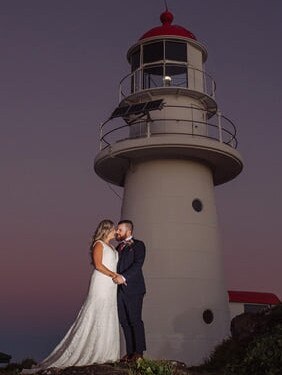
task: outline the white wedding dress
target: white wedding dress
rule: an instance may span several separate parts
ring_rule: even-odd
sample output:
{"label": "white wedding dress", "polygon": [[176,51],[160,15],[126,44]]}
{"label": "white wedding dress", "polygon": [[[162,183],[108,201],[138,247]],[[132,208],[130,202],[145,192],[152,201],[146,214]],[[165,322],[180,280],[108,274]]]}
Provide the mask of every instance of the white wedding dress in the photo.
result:
{"label": "white wedding dress", "polygon": [[[53,367],[63,368],[71,366],[81,366],[99,363],[113,362],[118,360],[120,355],[120,348],[119,327],[117,307],[117,285],[113,282],[111,278],[94,269],[91,278],[88,295],[75,321],[61,342],[53,351],[39,366],[42,369]],[[118,252],[103,242],[99,241],[103,246],[103,258],[102,262],[106,267],[115,272],[118,259]]]}

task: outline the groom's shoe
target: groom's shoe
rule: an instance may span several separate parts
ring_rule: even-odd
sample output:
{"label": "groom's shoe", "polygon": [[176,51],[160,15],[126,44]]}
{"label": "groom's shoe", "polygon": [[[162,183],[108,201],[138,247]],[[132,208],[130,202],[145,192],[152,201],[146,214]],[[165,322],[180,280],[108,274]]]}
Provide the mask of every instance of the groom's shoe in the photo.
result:
{"label": "groom's shoe", "polygon": [[132,361],[132,355],[129,355],[127,354],[123,356],[120,360],[120,362],[124,363]]}
{"label": "groom's shoe", "polygon": [[131,361],[136,361],[140,359],[143,359],[143,354],[139,353],[134,353],[131,358]]}

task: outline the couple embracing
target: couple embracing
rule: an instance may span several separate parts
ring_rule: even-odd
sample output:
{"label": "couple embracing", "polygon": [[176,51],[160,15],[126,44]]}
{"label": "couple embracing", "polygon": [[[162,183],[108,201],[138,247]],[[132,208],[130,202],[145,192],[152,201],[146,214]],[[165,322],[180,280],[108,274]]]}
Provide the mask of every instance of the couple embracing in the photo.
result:
{"label": "couple embracing", "polygon": [[[63,368],[71,366],[80,366],[98,363],[114,362],[119,360],[124,361],[133,361],[141,358],[146,348],[144,327],[142,319],[142,306],[145,293],[145,286],[142,268],[145,257],[145,244],[141,241],[133,238],[133,223],[129,220],[121,220],[116,229],[112,220],[103,220],[98,226],[93,237],[90,249],[91,257],[94,268],[91,278],[87,297],[75,321],[61,342],[45,360],[40,364],[38,369],[54,367]],[[120,349],[119,322],[123,330],[126,344],[126,355],[120,359]],[[110,242],[115,239],[120,242],[116,249]]]}

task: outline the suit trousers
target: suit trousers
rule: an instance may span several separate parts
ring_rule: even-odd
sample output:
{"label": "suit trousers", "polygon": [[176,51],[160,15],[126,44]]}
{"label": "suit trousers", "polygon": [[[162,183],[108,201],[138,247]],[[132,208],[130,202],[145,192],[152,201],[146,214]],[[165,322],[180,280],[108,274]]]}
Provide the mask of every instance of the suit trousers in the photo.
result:
{"label": "suit trousers", "polygon": [[130,294],[126,293],[122,290],[119,290],[117,295],[119,320],[123,330],[126,343],[126,351],[128,355],[135,353],[143,354],[146,349],[145,336],[144,325],[142,319],[142,309],[144,294]]}

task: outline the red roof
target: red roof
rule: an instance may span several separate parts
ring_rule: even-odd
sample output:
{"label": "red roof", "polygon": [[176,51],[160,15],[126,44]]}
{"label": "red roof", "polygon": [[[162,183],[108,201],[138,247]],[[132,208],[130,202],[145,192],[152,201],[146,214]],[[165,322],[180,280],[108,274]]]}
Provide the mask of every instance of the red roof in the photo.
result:
{"label": "red roof", "polygon": [[279,299],[275,294],[271,293],[258,292],[242,291],[228,291],[229,297],[229,302],[253,303],[260,304],[264,304],[275,305],[280,303],[281,302]]}
{"label": "red roof", "polygon": [[173,14],[167,10],[161,14],[160,19],[162,23],[162,26],[158,26],[153,28],[144,34],[139,40],[142,40],[148,38],[159,36],[178,36],[192,39],[196,40],[196,39],[195,35],[188,30],[181,26],[175,25],[171,25],[172,22],[174,18]]}

